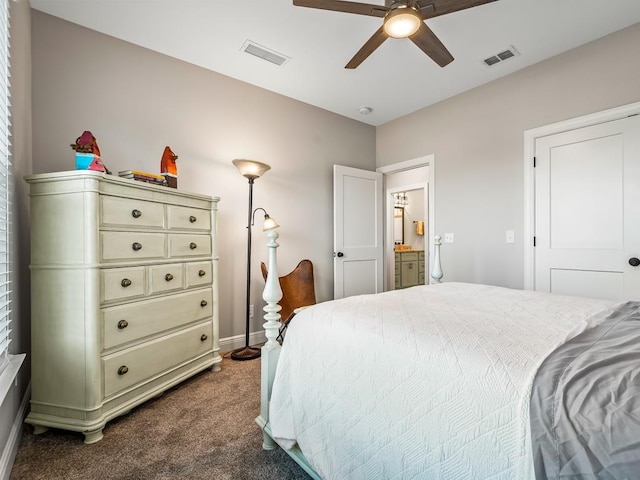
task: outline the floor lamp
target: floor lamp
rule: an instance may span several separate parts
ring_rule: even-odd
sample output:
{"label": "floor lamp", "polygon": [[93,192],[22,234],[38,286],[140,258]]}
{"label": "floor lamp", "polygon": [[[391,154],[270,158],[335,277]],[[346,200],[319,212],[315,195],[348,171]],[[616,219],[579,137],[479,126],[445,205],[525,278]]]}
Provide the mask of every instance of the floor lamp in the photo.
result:
{"label": "floor lamp", "polygon": [[251,228],[254,223],[255,212],[261,209],[264,213],[264,218],[263,231],[271,230],[279,227],[276,221],[268,215],[266,211],[262,208],[257,208],[253,211],[253,185],[256,179],[261,176],[270,169],[269,165],[256,161],[241,159],[235,159],[232,163],[248,181],[249,185],[249,198],[247,228],[247,261],[246,280],[245,339],[245,346],[231,352],[231,358],[235,360],[250,360],[260,357],[262,351],[258,348],[249,346],[250,324],[250,294],[251,272],[251,247],[252,243],[251,234]]}

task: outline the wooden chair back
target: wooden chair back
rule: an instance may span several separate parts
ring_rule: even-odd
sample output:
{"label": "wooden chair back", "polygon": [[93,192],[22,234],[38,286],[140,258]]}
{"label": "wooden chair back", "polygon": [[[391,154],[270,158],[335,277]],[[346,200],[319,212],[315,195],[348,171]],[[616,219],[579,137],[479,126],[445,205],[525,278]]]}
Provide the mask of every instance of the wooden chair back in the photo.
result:
{"label": "wooden chair back", "polygon": [[[279,277],[280,285],[283,293],[283,297],[279,303],[282,307],[280,313],[283,323],[287,324],[291,319],[296,308],[316,304],[315,289],[313,271],[313,264],[309,259],[303,259],[289,274]],[[261,262],[261,269],[264,279],[266,280],[268,272],[265,262]]]}

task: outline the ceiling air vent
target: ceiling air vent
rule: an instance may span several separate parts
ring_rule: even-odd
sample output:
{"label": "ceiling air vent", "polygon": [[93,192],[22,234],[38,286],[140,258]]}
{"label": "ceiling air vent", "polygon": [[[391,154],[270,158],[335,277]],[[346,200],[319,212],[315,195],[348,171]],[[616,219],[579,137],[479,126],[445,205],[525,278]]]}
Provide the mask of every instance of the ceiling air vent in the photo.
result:
{"label": "ceiling air vent", "polygon": [[519,55],[519,52],[511,45],[509,48],[496,54],[484,59],[483,62],[486,66],[492,66],[497,64],[508,59]]}
{"label": "ceiling air vent", "polygon": [[268,49],[249,40],[248,40],[242,45],[241,51],[252,55],[279,66],[281,66],[289,60],[290,58],[276,52],[272,50]]}

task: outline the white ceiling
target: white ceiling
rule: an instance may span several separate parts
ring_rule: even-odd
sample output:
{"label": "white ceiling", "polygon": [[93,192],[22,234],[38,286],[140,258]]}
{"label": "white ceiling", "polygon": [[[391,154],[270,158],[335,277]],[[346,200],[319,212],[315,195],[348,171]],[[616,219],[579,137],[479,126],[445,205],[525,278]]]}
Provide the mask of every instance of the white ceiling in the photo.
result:
{"label": "white ceiling", "polygon": [[[408,39],[389,39],[355,70],[347,70],[343,67],[382,23],[379,18],[293,6],[290,0],[30,0],[33,8],[112,36],[372,125],[379,125],[591,41],[640,21],[640,0],[502,0],[426,21],[456,59],[448,66],[440,68]],[[240,50],[247,39],[289,58],[285,65],[279,67]],[[521,54],[490,68],[482,60],[512,46]],[[373,110],[367,116],[358,111],[365,105]],[[370,0],[363,3],[384,4],[384,0]]]}

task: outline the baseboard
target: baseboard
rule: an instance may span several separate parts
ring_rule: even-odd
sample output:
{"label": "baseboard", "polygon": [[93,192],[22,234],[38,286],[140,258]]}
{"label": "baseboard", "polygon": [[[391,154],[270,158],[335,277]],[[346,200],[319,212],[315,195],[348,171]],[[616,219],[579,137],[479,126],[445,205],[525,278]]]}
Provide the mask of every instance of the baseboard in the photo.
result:
{"label": "baseboard", "polygon": [[[237,335],[237,336],[222,338],[219,342],[221,352],[227,352],[235,349],[240,348],[245,346],[245,334]],[[249,338],[249,345],[255,345],[264,343],[266,339],[264,331],[250,333]]]}
{"label": "baseboard", "polygon": [[15,458],[20,442],[24,423],[31,394],[31,384],[29,383],[22,400],[18,411],[13,423],[10,434],[0,458],[0,479],[5,480],[9,479]]}

